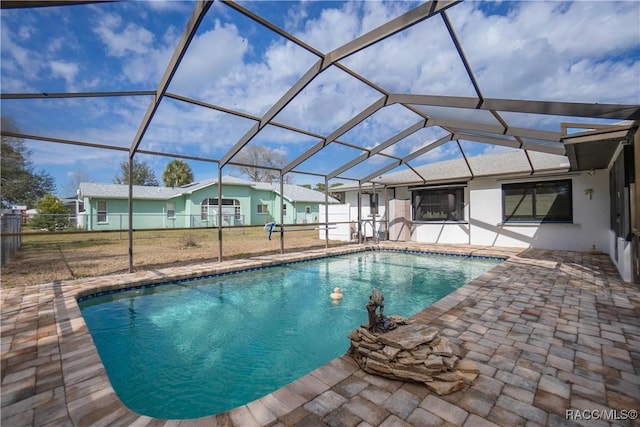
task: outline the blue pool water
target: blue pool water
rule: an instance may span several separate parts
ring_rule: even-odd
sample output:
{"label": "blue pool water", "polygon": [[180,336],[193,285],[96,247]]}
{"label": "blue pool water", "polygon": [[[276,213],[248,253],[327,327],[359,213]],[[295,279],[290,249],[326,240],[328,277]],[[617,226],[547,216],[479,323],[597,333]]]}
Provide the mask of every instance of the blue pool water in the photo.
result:
{"label": "blue pool water", "polygon": [[[80,307],[116,393],[125,405],[136,412],[158,418],[187,419],[223,412],[261,397],[289,383],[346,352],[349,346],[348,333],[367,321],[366,304],[372,288],[380,288],[385,298],[385,314],[413,315],[497,264],[500,260],[386,252],[363,252],[353,255],[334,257],[235,274],[167,284],[150,288],[122,292],[81,300]],[[343,300],[335,302],[328,298],[334,287],[340,287],[345,295]]]}

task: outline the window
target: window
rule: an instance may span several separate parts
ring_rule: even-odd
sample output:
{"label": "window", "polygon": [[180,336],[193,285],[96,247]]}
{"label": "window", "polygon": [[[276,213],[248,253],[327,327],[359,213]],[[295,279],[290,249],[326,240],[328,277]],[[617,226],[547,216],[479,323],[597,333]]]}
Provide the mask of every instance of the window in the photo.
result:
{"label": "window", "polygon": [[311,212],[311,208],[310,206],[306,206],[305,208],[305,212],[306,214],[310,214]]}
{"label": "window", "polygon": [[175,203],[171,202],[168,202],[167,205],[167,218],[174,219],[175,219]]}
{"label": "window", "polygon": [[257,213],[260,214],[268,214],[268,205],[264,204],[260,204],[258,205],[257,206]]}
{"label": "window", "polygon": [[97,204],[97,222],[100,223],[106,223],[108,220],[107,206],[107,202],[105,201],[98,201]]}
{"label": "window", "polygon": [[548,181],[506,184],[502,184],[503,200],[503,222],[525,222],[529,221],[542,222],[572,222],[572,189],[571,180],[560,180],[556,181]]}
{"label": "window", "polygon": [[464,220],[464,187],[450,187],[448,188],[423,188],[412,191],[412,204],[413,221],[460,221]]}
{"label": "window", "polygon": [[[237,219],[241,219],[241,211],[240,202],[235,199],[226,199],[222,198],[222,212],[223,216],[233,216]],[[218,203],[218,198],[209,198],[204,200],[201,204],[201,221],[208,221],[210,213],[214,215],[217,213]]]}
{"label": "window", "polygon": [[203,203],[201,206],[201,220],[204,221],[208,221],[209,211],[209,205],[205,204]]}
{"label": "window", "polygon": [[288,205],[284,204],[282,206],[282,213],[283,217],[286,217],[287,213],[287,206]]}

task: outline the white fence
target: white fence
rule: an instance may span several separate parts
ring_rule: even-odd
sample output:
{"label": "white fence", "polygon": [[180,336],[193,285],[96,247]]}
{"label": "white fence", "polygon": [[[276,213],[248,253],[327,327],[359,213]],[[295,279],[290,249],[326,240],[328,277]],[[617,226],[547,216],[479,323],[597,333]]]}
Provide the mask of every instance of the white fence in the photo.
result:
{"label": "white fence", "polygon": [[[358,240],[358,208],[348,203],[337,205],[329,205],[328,210],[328,223],[338,223],[335,225],[331,225],[329,229],[329,240],[347,241]],[[368,206],[361,208],[361,213],[360,234],[362,238],[370,238],[383,239],[385,234],[386,227],[383,215],[376,215],[374,224],[374,218]],[[321,206],[319,222],[325,224],[325,210]],[[321,228],[319,235],[321,239],[325,239],[325,231]]]}

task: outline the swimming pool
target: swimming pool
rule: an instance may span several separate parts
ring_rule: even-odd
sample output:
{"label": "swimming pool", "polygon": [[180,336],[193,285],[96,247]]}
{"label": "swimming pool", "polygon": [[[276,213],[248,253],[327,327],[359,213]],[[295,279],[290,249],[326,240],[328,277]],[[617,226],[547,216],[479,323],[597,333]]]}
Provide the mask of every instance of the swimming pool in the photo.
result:
{"label": "swimming pool", "polygon": [[[375,251],[326,258],[252,271],[174,283],[94,297],[85,297],[80,302],[81,310],[115,391],[124,404],[136,412],[158,418],[184,419],[205,416],[225,411],[257,399],[302,376],[345,352],[349,345],[346,334],[368,320],[365,305],[372,288],[380,288],[385,297],[385,313],[411,316],[497,264],[499,260]],[[332,301],[328,296],[337,285],[346,296],[339,302]]]}

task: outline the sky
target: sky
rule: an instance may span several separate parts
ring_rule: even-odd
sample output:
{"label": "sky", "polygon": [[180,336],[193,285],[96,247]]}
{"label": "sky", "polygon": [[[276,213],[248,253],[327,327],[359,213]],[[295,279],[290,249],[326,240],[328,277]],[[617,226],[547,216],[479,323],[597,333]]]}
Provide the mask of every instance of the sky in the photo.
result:
{"label": "sky", "polygon": [[[467,1],[451,7],[446,12],[484,97],[498,98],[626,104],[640,104],[640,1],[570,1]],[[155,90],[195,4],[191,2],[138,1],[1,11],[1,55],[0,82],[2,94]],[[171,93],[261,117],[319,58],[225,5],[216,1],[207,13],[168,89]],[[392,93],[467,96],[476,94],[441,17],[435,16],[340,61],[343,65]],[[129,148],[152,99],[149,95],[131,97],[1,100],[2,115],[11,118],[22,133]],[[415,2],[386,1],[261,1],[239,3],[325,54],[419,5]],[[220,160],[253,125],[255,121],[164,97],[139,148]],[[333,65],[317,76],[274,120],[325,137],[380,98],[381,94]],[[111,183],[128,152],[26,140],[35,169],[52,174],[60,194],[79,172],[93,182]],[[397,104],[383,108],[337,139],[357,147],[372,148],[420,120],[418,115]],[[285,155],[289,162],[318,143],[319,139],[267,125],[248,144],[264,145]],[[361,149],[331,143],[295,169],[324,175],[363,153]],[[425,128],[386,150],[386,154],[403,157],[446,134],[440,127]],[[503,118],[512,126],[559,131],[561,122],[585,119],[504,113]],[[489,111],[459,110],[423,106],[419,110],[435,117],[469,120],[487,124],[496,123]],[[413,166],[461,156],[458,144],[453,140],[414,160]],[[394,160],[380,156],[374,156],[340,176],[357,179],[371,174]],[[197,181],[218,176],[216,163],[188,160]],[[460,144],[468,156],[502,152],[506,148],[462,140]],[[160,181],[163,169],[172,158],[139,154],[135,157],[150,164]],[[292,173],[293,183],[322,183],[322,177]],[[222,173],[234,173],[227,166]]]}

